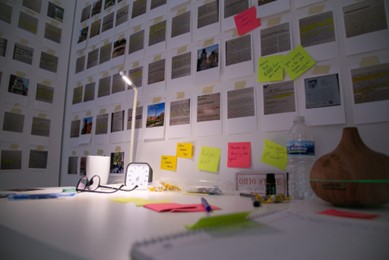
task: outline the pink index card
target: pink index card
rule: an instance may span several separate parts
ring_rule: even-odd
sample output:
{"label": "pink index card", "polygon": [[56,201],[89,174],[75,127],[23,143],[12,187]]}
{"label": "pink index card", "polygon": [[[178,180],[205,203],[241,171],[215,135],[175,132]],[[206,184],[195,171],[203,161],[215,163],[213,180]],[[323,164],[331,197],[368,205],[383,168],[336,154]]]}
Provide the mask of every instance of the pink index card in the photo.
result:
{"label": "pink index card", "polygon": [[261,25],[261,23],[260,19],[256,17],[256,7],[254,6],[234,16],[234,19],[237,31],[239,35],[243,35],[253,30]]}
{"label": "pink index card", "polygon": [[227,166],[230,168],[250,168],[251,166],[251,146],[250,142],[231,142],[233,143],[228,143],[228,153]]}
{"label": "pink index card", "polygon": [[340,210],[332,209],[328,209],[317,213],[327,215],[341,217],[349,218],[366,219],[373,219],[379,217],[377,216],[379,215],[375,214],[360,212],[356,212]]}

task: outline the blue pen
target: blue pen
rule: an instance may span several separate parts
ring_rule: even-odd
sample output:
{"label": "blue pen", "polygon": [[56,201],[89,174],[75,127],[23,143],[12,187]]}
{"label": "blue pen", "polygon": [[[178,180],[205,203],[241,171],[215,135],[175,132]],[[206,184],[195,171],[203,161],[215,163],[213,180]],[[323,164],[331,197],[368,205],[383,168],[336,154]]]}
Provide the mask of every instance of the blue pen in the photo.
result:
{"label": "blue pen", "polygon": [[211,206],[209,204],[206,199],[202,197],[201,200],[203,206],[207,212],[211,212],[212,210]]}
{"label": "blue pen", "polygon": [[70,197],[75,195],[77,193],[44,193],[42,194],[11,194],[8,196],[8,200],[21,200],[40,199],[51,199],[63,197]]}

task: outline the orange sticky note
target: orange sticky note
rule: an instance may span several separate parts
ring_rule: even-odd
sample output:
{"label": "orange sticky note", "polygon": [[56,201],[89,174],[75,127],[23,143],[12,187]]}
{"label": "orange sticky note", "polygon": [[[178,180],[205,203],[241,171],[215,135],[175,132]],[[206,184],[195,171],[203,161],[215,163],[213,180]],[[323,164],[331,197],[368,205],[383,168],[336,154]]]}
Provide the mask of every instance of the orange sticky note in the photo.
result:
{"label": "orange sticky note", "polygon": [[228,157],[227,166],[230,168],[249,168],[251,165],[251,149],[250,142],[234,142],[232,143],[228,143]]}
{"label": "orange sticky note", "polygon": [[256,7],[254,6],[234,16],[234,19],[237,31],[239,35],[243,35],[247,33],[260,26],[262,24],[261,23],[260,19],[256,17]]}

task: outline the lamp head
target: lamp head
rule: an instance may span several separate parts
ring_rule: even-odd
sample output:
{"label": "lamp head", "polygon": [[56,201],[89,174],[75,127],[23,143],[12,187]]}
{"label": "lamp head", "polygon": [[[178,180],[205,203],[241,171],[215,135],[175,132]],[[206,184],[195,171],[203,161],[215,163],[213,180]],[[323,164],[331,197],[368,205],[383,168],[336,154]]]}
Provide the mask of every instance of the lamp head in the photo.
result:
{"label": "lamp head", "polygon": [[136,87],[135,86],[131,80],[125,75],[124,71],[120,71],[120,73],[119,73],[124,81],[129,85],[132,87]]}

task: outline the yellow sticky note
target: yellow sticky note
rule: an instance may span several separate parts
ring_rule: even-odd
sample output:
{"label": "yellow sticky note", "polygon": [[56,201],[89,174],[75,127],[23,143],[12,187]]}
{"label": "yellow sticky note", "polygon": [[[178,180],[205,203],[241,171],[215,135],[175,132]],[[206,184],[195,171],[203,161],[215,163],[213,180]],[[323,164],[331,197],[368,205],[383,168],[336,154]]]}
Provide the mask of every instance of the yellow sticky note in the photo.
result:
{"label": "yellow sticky note", "polygon": [[166,170],[174,171],[176,170],[177,162],[177,157],[175,156],[163,155],[162,157],[161,155],[161,160],[160,167],[161,169]]}
{"label": "yellow sticky note", "polygon": [[127,197],[116,197],[111,199],[112,201],[122,203],[132,203],[136,204],[136,206],[140,207],[146,205],[144,204],[157,203],[166,203],[170,201],[156,200],[151,200],[139,198]]}
{"label": "yellow sticky note", "polygon": [[281,81],[284,79],[283,70],[283,63],[282,65],[284,55],[274,55],[270,56],[260,57],[258,61],[259,62],[258,71],[258,82],[268,82]]}
{"label": "yellow sticky note", "polygon": [[263,162],[270,165],[282,170],[285,170],[287,165],[287,151],[286,147],[266,139],[264,139],[264,144],[262,153],[261,162]]}
{"label": "yellow sticky note", "polygon": [[193,147],[192,143],[177,143],[176,150],[176,155],[177,157],[186,158],[192,158],[193,156]]}
{"label": "yellow sticky note", "polygon": [[198,168],[201,170],[212,172],[216,172],[218,171],[220,156],[220,149],[218,148],[209,147],[205,146],[202,146],[201,149],[199,158],[198,163]]}
{"label": "yellow sticky note", "polygon": [[288,53],[284,58],[284,68],[286,72],[292,80],[293,80],[297,78],[312,67],[316,63],[315,61],[304,48],[300,45],[298,45],[295,49]]}

